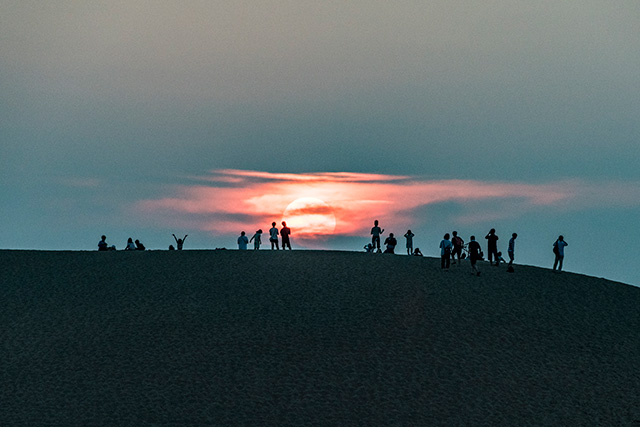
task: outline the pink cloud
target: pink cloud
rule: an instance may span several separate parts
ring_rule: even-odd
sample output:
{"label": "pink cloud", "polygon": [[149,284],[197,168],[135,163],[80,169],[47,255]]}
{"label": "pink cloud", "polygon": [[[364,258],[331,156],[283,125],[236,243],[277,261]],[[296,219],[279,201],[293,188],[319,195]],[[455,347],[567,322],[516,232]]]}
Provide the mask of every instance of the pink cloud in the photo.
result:
{"label": "pink cloud", "polygon": [[[415,209],[432,204],[446,202],[457,202],[463,205],[481,201],[498,200],[509,203],[508,214],[519,215],[547,206],[553,206],[560,210],[608,202],[621,197],[629,203],[638,203],[640,192],[637,185],[627,185],[624,190],[611,184],[588,184],[577,181],[566,181],[549,184],[533,184],[477,181],[471,180],[425,180],[413,177],[392,175],[349,173],[319,173],[297,174],[234,170],[215,170],[208,176],[197,178],[205,184],[172,187],[172,195],[162,199],[140,201],[135,207],[147,216],[174,225],[177,217],[188,216],[179,221],[197,224],[197,228],[217,233],[229,234],[241,229],[264,228],[273,221],[287,220],[283,215],[288,205],[301,198],[316,198],[326,203],[335,217],[335,234],[348,235],[366,235],[374,217],[402,228],[417,223],[412,213]],[[475,215],[463,214],[456,219],[464,223],[499,217],[506,214],[495,211]],[[324,207],[312,207],[308,213],[322,214]]]}

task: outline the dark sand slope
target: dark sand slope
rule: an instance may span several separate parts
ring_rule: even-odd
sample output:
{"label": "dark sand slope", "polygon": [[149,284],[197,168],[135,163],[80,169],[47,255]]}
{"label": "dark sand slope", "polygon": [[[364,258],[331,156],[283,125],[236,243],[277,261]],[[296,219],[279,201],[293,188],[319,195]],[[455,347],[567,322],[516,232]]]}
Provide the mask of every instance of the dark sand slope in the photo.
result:
{"label": "dark sand slope", "polygon": [[128,253],[0,251],[0,381],[0,425],[462,425],[640,425],[640,288],[590,277],[518,266],[514,275],[482,264],[482,277],[468,275],[468,264],[444,274],[435,259],[339,252],[266,252],[202,251]]}

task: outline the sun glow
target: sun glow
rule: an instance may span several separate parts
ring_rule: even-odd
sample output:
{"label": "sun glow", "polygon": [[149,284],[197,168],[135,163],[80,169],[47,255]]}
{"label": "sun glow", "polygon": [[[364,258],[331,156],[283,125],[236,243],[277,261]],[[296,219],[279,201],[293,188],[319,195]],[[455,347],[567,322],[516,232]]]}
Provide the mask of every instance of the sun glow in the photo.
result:
{"label": "sun glow", "polygon": [[283,214],[283,219],[296,235],[304,237],[311,237],[321,235],[330,235],[334,233],[336,226],[336,218],[334,210],[326,203],[320,199],[308,197],[303,197],[296,200],[288,205]]}

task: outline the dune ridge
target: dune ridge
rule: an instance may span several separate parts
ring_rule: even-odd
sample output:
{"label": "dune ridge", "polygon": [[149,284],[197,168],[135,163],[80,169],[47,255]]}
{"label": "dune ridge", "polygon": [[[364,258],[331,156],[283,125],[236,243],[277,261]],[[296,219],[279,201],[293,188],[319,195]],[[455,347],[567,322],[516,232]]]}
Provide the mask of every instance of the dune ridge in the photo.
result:
{"label": "dune ridge", "polygon": [[518,265],[514,275],[481,262],[482,277],[471,276],[468,263],[440,272],[439,259],[324,251],[226,251],[67,252],[0,251],[0,325],[1,425],[551,425],[640,425],[640,288],[603,279]]}

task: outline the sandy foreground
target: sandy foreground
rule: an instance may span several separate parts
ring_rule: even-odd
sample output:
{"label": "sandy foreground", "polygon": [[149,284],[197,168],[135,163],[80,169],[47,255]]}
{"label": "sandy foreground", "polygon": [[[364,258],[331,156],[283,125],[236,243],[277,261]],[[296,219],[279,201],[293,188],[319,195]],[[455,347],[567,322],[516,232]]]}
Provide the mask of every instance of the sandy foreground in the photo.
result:
{"label": "sandy foreground", "polygon": [[431,425],[623,425],[640,426],[640,288],[591,277],[521,266],[513,273],[481,263],[482,277],[471,276],[467,262],[446,272],[439,271],[439,259],[329,251],[262,252],[217,251],[79,252],[0,251],[0,425]]}

